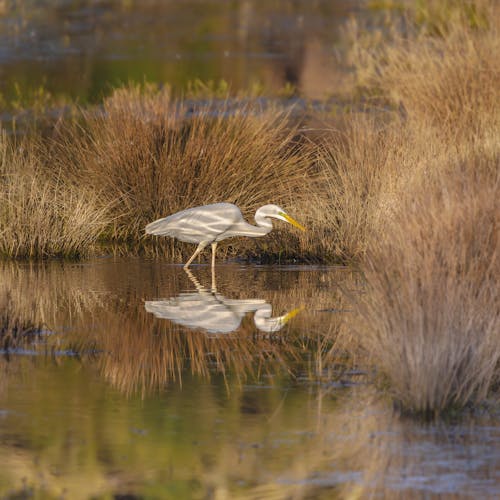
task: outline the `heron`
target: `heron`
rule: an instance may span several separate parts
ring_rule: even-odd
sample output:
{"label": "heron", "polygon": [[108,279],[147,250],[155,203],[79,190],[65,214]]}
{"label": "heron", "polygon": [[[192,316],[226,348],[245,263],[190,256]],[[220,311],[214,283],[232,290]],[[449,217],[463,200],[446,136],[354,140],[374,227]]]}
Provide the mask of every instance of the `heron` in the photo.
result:
{"label": "heron", "polygon": [[259,237],[268,234],[273,228],[270,218],[274,218],[289,223],[305,232],[304,227],[289,215],[279,206],[271,204],[260,207],[255,214],[256,226],[250,224],[245,221],[240,210],[236,205],[229,203],[216,203],[207,205],[189,208],[150,223],[144,228],[147,234],[162,236],[169,236],[185,242],[198,244],[196,250],[183,267],[187,269],[192,262],[205,247],[211,244],[212,250],[212,268],[215,268],[215,255],[218,242],[228,238],[238,236]]}

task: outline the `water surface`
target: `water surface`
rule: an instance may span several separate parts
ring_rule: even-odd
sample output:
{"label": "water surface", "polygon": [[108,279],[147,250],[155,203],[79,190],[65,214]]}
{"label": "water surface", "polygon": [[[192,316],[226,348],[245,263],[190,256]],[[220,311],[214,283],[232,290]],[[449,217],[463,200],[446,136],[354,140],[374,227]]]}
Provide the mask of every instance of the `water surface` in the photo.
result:
{"label": "water surface", "polygon": [[340,39],[340,27],[350,15],[357,11],[360,2],[340,0],[295,1],[277,0],[270,2],[247,0],[232,2],[217,0],[149,1],[91,1],[61,0],[48,2],[40,0],[25,0],[17,2],[0,2],[0,92],[15,98],[15,85],[26,95],[41,85],[52,93],[77,97],[81,102],[98,99],[113,86],[131,81],[147,80],[184,87],[187,82],[199,79],[206,82],[224,80],[235,90],[246,89],[257,83],[270,90],[277,90],[288,84],[296,87],[301,94],[310,97],[323,97],[337,87],[338,62],[334,50]]}
{"label": "water surface", "polygon": [[77,264],[53,262],[39,264],[3,263],[0,268],[0,298],[5,322],[15,333],[4,344],[0,366],[0,497],[35,494],[38,498],[112,498],[127,494],[131,498],[345,498],[350,495],[410,498],[493,497],[500,495],[500,426],[488,417],[460,423],[424,425],[398,417],[370,384],[369,368],[346,362],[346,351],[336,344],[337,333],[353,314],[344,292],[362,293],[360,276],[346,268],[299,266],[267,266],[219,265],[213,277],[208,266],[193,266],[190,275],[179,266],[156,261],[105,258]]}
{"label": "water surface", "polygon": [[334,345],[340,327],[352,314],[344,292],[361,293],[363,284],[356,273],[346,268],[300,266],[286,267],[219,265],[213,277],[208,266],[194,266],[189,274],[180,266],[154,261],[103,258],[76,264],[53,262],[38,264],[2,263],[0,295],[5,324],[15,333],[5,336],[0,365],[0,497],[35,495],[41,498],[108,498],[126,495],[133,498],[345,498],[351,495],[429,498],[466,497],[495,498],[500,492],[500,427],[486,418],[469,423],[425,425],[399,418],[371,385],[368,369],[345,362],[346,353]]}

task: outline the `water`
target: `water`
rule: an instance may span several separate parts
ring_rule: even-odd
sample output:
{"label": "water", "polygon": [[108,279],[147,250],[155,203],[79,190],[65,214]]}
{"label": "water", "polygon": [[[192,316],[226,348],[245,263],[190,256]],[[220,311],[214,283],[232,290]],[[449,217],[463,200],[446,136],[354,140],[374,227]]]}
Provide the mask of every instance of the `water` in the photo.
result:
{"label": "water", "polygon": [[98,99],[114,86],[128,82],[148,80],[183,87],[190,81],[198,79],[206,82],[224,80],[236,91],[258,85],[275,91],[290,83],[305,97],[323,98],[339,87],[338,59],[334,54],[341,38],[339,29],[348,17],[359,10],[359,2],[342,0],[256,1],[184,0],[180,2],[149,0],[145,2],[60,0],[49,2],[38,0],[25,0],[16,2],[0,2],[0,91],[8,97],[17,99],[16,84],[25,98],[41,85],[53,94],[65,94],[84,102]]}
{"label": "water", "polygon": [[[500,426],[487,416],[462,423],[425,425],[398,417],[371,384],[368,368],[345,363],[345,353],[334,341],[353,313],[343,291],[358,293],[363,289],[358,274],[346,268],[299,266],[275,267],[220,264],[214,277],[207,266],[194,266],[190,275],[179,266],[156,261],[104,258],[76,264],[53,262],[37,264],[5,263],[0,266],[0,299],[5,321],[26,335],[25,341],[6,340],[0,365],[0,496],[50,498],[176,498],[338,498],[371,496],[409,498],[496,498],[500,493]],[[43,324],[40,334],[33,326]]]}

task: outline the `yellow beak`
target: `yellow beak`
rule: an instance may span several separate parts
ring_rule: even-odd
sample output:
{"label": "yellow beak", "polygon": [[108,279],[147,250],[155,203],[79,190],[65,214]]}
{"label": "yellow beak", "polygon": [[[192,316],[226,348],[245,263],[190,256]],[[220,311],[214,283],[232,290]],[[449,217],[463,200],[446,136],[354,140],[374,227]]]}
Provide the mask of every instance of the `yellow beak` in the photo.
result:
{"label": "yellow beak", "polygon": [[301,306],[300,308],[296,308],[291,311],[285,315],[284,315],[282,320],[284,324],[297,315],[303,308]]}
{"label": "yellow beak", "polygon": [[288,214],[284,214],[283,212],[282,216],[291,224],[301,230],[304,231],[306,230],[304,226],[303,226],[298,222],[290,216]]}

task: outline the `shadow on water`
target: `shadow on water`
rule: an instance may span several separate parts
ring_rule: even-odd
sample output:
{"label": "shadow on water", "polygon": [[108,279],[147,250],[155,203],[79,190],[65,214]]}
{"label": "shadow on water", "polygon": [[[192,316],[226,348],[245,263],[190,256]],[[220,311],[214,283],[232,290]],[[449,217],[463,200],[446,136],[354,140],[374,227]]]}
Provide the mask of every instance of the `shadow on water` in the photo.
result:
{"label": "shadow on water", "polygon": [[336,342],[341,327],[349,323],[350,308],[339,289],[360,290],[359,276],[346,268],[219,265],[215,277],[207,266],[195,266],[190,274],[180,267],[151,261],[102,259],[80,264],[55,263],[35,264],[3,263],[0,267],[0,304],[11,325],[17,325],[19,334],[11,336],[0,362],[0,497],[37,495],[44,498],[105,498],[122,495],[151,498],[358,498],[375,495],[393,498],[458,498],[462,496],[495,497],[499,492],[500,428],[488,419],[471,423],[423,425],[399,418],[374,390]]}

